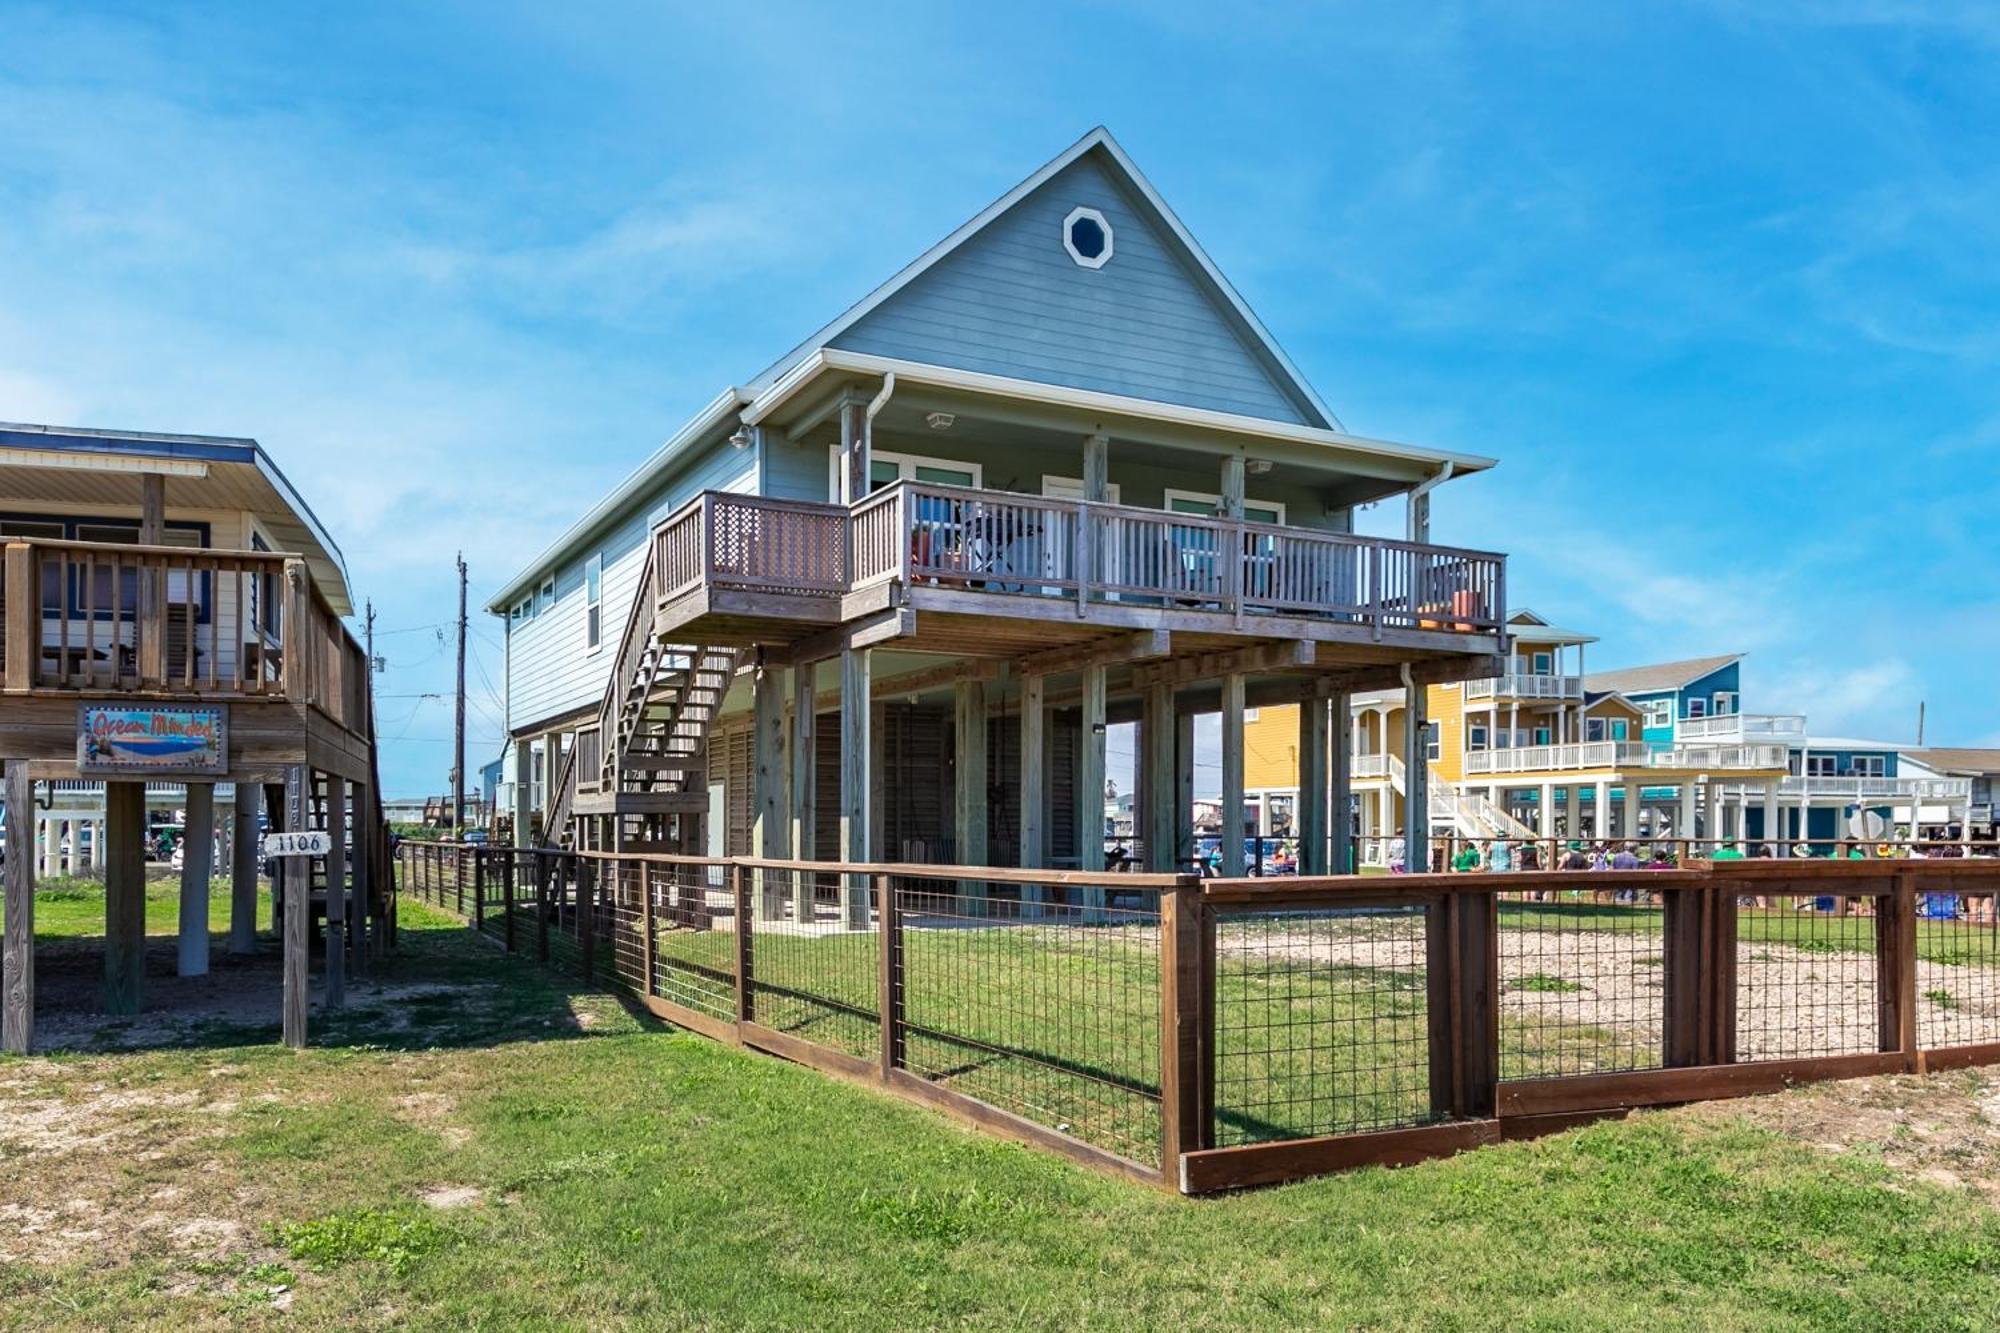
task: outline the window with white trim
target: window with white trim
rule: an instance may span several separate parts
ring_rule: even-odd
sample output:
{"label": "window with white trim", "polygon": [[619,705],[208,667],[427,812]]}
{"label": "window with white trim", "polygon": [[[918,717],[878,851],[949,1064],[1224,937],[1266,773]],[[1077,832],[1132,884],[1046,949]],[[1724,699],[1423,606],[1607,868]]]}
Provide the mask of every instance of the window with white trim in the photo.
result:
{"label": "window with white trim", "polygon": [[1732,691],[1717,691],[1713,697],[1713,712],[1715,716],[1729,716],[1735,714],[1737,710],[1737,693]]}
{"label": "window with white trim", "polygon": [[1821,754],[1806,755],[1805,764],[1805,774],[1809,776],[1825,776],[1829,777],[1837,775],[1837,757],[1833,755]]}
{"label": "window with white trim", "polygon": [[1087,206],[1078,206],[1065,217],[1062,229],[1062,242],[1065,250],[1077,265],[1092,270],[1100,269],[1113,258],[1114,238],[1111,225],[1102,212]]}
{"label": "window with white trim", "polygon": [[1600,742],[1606,740],[1607,728],[1606,719],[1598,718],[1587,718],[1585,724],[1585,742]]}
{"label": "window with white trim", "polygon": [[1441,757],[1441,723],[1437,720],[1432,720],[1426,723],[1426,751],[1428,759],[1432,762],[1438,762]]}
{"label": "window with white trim", "polygon": [[552,609],[555,603],[555,579],[551,576],[543,580],[537,592],[535,608],[535,614],[540,615]]}
{"label": "window with white trim", "polygon": [[584,568],[586,639],[586,651],[595,652],[602,644],[602,584],[603,580],[602,557],[601,553],[590,556]]}
{"label": "window with white trim", "polygon": [[1686,717],[1690,719],[1700,719],[1708,716],[1709,703],[1707,699],[1699,697],[1691,697],[1686,700]]}
{"label": "window with white trim", "polygon": [[1467,739],[1467,747],[1469,751],[1483,752],[1489,748],[1489,728],[1483,724],[1473,724],[1468,726]]}
{"label": "window with white trim", "polygon": [[[870,456],[869,492],[902,480],[910,480],[977,489],[983,486],[983,467],[979,464],[872,449]],[[840,493],[840,451],[838,445],[830,445],[829,498],[838,504]]]}
{"label": "window with white trim", "polygon": [[1535,651],[1532,658],[1532,674],[1539,676],[1548,676],[1553,675],[1553,654],[1547,651]]}
{"label": "window with white trim", "polygon": [[1857,755],[1852,757],[1851,772],[1854,776],[1879,778],[1886,775],[1886,762],[1882,755]]}
{"label": "window with white trim", "polygon": [[1673,725],[1673,707],[1671,699],[1654,699],[1645,701],[1641,704],[1644,714],[1644,726],[1651,728],[1667,728]]}
{"label": "window with white trim", "polygon": [[[1213,517],[1220,514],[1222,501],[1219,494],[1166,489],[1164,493],[1164,508],[1172,512]],[[1286,520],[1286,507],[1282,502],[1245,500],[1244,517],[1249,521],[1283,525]]]}

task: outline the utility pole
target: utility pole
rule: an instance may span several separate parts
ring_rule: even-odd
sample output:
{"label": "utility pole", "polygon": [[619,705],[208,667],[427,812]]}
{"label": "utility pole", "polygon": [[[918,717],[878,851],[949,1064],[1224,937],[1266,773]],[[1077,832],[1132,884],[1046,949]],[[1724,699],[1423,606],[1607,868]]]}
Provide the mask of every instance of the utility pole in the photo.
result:
{"label": "utility pole", "polygon": [[464,823],[465,725],[465,683],[467,616],[467,567],[460,552],[457,559],[457,570],[459,583],[458,602],[454,759],[452,775],[453,793],[453,838],[462,838]]}

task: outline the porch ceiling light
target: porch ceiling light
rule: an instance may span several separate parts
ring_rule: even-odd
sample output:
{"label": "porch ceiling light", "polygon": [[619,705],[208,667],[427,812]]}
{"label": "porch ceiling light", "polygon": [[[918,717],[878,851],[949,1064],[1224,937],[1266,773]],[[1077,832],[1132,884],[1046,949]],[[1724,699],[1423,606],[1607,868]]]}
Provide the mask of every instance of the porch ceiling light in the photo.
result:
{"label": "porch ceiling light", "polygon": [[1259,476],[1267,475],[1273,470],[1274,464],[1272,460],[1259,458],[1246,459],[1245,470],[1248,475]]}
{"label": "porch ceiling light", "polygon": [[949,430],[955,423],[955,414],[948,412],[936,411],[928,414],[926,420],[931,429],[940,431]]}

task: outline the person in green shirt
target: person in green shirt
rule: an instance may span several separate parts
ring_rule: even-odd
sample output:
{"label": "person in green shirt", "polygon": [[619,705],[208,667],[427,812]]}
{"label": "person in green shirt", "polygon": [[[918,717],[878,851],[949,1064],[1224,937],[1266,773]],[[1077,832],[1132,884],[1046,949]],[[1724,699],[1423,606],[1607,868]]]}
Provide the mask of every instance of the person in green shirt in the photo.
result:
{"label": "person in green shirt", "polygon": [[1740,860],[1745,859],[1744,853],[1735,843],[1720,845],[1711,855],[1711,860]]}
{"label": "person in green shirt", "polygon": [[1475,844],[1467,842],[1452,859],[1451,868],[1457,872],[1469,872],[1478,870],[1480,865],[1480,855]]}

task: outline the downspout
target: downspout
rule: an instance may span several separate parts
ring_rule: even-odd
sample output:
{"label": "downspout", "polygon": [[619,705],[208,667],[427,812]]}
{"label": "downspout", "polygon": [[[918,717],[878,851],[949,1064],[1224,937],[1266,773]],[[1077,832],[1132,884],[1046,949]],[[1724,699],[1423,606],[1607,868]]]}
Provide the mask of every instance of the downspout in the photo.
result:
{"label": "downspout", "polygon": [[1421,535],[1416,531],[1418,507],[1436,487],[1451,479],[1455,474],[1455,462],[1447,460],[1442,465],[1438,472],[1423,480],[1409,492],[1409,506],[1408,539],[1412,541],[1426,540],[1428,536],[1428,523],[1424,524],[1426,531]]}
{"label": "downspout", "polygon": [[881,410],[885,408],[893,394],[896,386],[896,375],[892,370],[884,373],[883,385],[878,393],[870,402],[866,409],[864,426],[865,434],[872,454],[872,429],[873,421]]}

